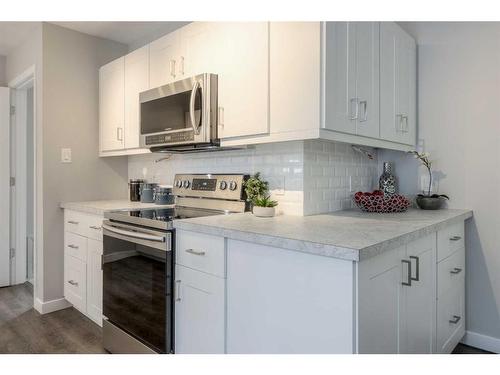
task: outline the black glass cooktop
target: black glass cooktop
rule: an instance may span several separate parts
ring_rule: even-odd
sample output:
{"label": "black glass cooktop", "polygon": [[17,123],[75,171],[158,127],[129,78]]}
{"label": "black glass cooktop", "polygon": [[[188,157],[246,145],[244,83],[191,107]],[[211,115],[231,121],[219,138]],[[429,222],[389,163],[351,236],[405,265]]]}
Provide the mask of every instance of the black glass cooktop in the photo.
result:
{"label": "black glass cooktop", "polygon": [[135,210],[116,211],[104,214],[106,218],[117,221],[161,229],[168,229],[172,228],[172,221],[178,219],[184,219],[201,217],[228,214],[224,211],[202,209],[182,207],[170,207],[166,208],[155,208]]}

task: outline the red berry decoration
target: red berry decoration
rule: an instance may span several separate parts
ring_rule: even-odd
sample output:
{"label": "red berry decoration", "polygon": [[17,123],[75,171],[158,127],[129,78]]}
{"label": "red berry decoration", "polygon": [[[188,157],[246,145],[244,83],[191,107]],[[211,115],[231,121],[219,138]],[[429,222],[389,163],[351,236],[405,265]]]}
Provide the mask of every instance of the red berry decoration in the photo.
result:
{"label": "red berry decoration", "polygon": [[406,211],[410,205],[410,201],[403,195],[394,195],[388,196],[384,195],[382,191],[376,190],[372,193],[357,192],[354,196],[354,204],[363,211],[368,212],[391,213]]}

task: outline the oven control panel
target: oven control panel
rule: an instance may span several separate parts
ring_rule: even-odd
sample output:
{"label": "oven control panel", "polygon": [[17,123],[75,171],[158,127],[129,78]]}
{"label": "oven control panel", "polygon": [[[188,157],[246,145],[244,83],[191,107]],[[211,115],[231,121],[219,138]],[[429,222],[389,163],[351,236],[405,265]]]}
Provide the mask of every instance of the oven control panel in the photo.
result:
{"label": "oven control panel", "polygon": [[186,142],[190,141],[194,141],[194,132],[191,130],[187,131],[181,132],[175,132],[164,134],[160,134],[145,136],[145,146],[151,146],[169,143]]}
{"label": "oven control panel", "polygon": [[244,200],[244,182],[248,179],[248,175],[236,174],[176,174],[173,186],[173,194],[177,196],[221,199],[236,200]]}

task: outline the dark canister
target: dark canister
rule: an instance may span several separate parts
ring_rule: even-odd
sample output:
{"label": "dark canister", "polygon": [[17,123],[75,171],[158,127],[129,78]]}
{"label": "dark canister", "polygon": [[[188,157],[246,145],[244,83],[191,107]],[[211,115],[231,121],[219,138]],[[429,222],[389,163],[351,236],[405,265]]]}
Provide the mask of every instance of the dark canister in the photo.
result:
{"label": "dark canister", "polygon": [[154,190],[157,185],[156,183],[143,183],[141,193],[140,201],[143,203],[153,203],[154,201]]}
{"label": "dark canister", "polygon": [[174,197],[172,193],[172,188],[171,186],[159,185],[160,186],[156,186],[155,191],[154,197],[155,204],[162,205],[174,204]]}
{"label": "dark canister", "polygon": [[140,179],[130,179],[129,182],[129,197],[130,201],[134,201],[135,202],[140,201],[140,196],[142,185],[145,181],[146,180]]}

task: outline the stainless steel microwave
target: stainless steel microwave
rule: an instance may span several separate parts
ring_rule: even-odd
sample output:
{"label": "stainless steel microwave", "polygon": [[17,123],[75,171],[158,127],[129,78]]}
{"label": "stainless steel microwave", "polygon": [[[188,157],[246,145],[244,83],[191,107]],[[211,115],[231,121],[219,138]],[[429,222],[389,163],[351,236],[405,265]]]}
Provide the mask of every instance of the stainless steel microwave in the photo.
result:
{"label": "stainless steel microwave", "polygon": [[218,148],[220,144],[217,129],[217,112],[218,82],[217,75],[205,73],[140,93],[140,143],[142,148],[149,148],[153,151],[178,152]]}

